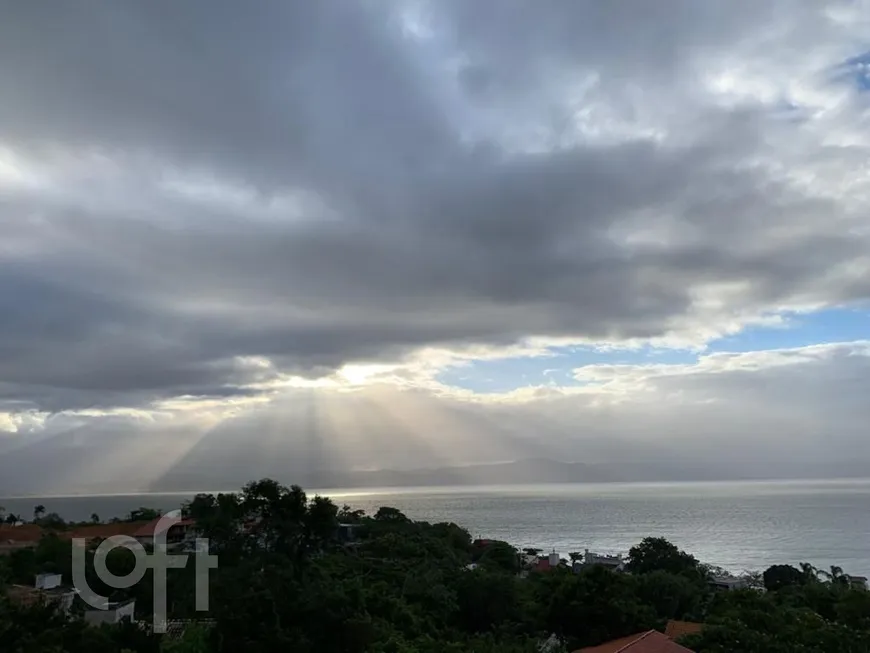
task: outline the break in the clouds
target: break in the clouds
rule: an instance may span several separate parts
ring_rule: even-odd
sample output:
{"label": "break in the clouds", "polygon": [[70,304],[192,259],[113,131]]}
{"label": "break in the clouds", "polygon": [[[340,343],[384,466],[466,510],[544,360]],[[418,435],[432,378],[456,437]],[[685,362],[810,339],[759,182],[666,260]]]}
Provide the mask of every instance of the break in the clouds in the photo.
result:
{"label": "break in the clouds", "polygon": [[[618,437],[672,447],[680,431],[711,458],[740,431],[756,433],[762,448],[777,430],[795,433],[797,454],[810,461],[826,438],[851,439],[870,415],[863,401],[840,403],[870,382],[861,325],[844,338],[838,315],[863,308],[870,295],[868,27],[870,7],[866,2],[772,2],[443,0],[137,3],[89,1],[71,4],[19,3],[2,8],[0,38],[0,430],[11,433],[0,446],[43,458],[80,440],[98,442],[105,459],[132,461],[166,444],[167,433],[200,434],[254,420],[235,437],[254,448],[278,446],[253,417],[313,434],[315,418],[293,422],[300,391],[350,406],[348,387],[374,386],[420,403],[400,429],[374,417],[350,421],[364,453],[401,444],[397,465],[431,460],[448,435],[418,450],[405,441],[431,411],[460,409],[469,439],[487,440],[480,419],[496,419],[511,405],[544,441],[553,418],[585,425],[558,441],[575,458],[596,442]],[[504,436],[478,452],[466,445],[467,460],[522,455],[526,450]],[[757,357],[757,365],[708,373],[728,351]],[[808,348],[809,353],[784,372],[772,351]],[[658,387],[661,404],[612,389]],[[794,383],[807,391],[790,410],[782,401]],[[324,443],[315,457],[327,466],[338,464]],[[815,325],[811,332],[791,320],[796,314]]]}

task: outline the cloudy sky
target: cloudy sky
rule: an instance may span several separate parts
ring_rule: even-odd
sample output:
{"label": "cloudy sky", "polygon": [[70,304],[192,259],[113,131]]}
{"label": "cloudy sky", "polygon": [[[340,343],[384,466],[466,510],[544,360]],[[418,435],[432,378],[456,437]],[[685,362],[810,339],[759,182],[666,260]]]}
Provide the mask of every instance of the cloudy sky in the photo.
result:
{"label": "cloudy sky", "polygon": [[870,175],[870,6],[867,2],[636,0],[346,0],[257,2],[84,0],[76,3],[7,3],[0,23],[0,493],[159,489],[168,478],[206,482],[296,470],[431,466],[539,456],[596,462],[634,456],[794,475],[811,465],[870,459],[866,430],[870,419]]}

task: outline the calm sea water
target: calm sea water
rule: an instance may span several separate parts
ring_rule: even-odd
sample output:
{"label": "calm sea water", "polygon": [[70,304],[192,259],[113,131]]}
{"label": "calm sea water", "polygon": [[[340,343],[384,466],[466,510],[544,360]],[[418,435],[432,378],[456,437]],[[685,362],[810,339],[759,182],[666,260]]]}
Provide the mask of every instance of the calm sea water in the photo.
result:
{"label": "calm sea water", "polygon": [[[870,480],[645,484],[583,484],[498,487],[394,488],[379,490],[319,490],[336,501],[372,512],[384,504],[397,507],[416,520],[454,521],[478,536],[506,540],[517,546],[553,547],[564,556],[571,551],[625,552],[646,535],[663,536],[700,559],[739,572],[745,570],[761,570],[774,563],[810,562],[824,568],[836,563],[848,573],[870,575]],[[68,519],[87,520],[94,511],[103,518],[122,515],[141,505],[166,510],[176,508],[190,495],[174,494],[136,495],[7,498],[0,501],[7,510],[29,516],[38,503]]]}

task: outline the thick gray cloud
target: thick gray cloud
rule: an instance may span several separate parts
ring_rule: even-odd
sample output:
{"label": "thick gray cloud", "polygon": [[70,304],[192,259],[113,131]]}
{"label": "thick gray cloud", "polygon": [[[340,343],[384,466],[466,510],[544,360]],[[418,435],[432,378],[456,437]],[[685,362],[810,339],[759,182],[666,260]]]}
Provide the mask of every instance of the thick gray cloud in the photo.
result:
{"label": "thick gray cloud", "polygon": [[802,2],[734,3],[714,7],[691,2],[262,2],[253,8],[232,2],[138,3],[92,1],[60,6],[26,3],[4,8],[0,28],[0,194],[0,397],[44,412],[134,406],[184,395],[244,398],[289,374],[318,377],[353,361],[394,360],[423,346],[474,343],[504,346],[530,336],[609,340],[708,335],[783,306],[845,303],[868,298],[868,233],[861,202],[870,190],[854,165],[868,154],[864,101],[857,86],[834,76],[835,67],[860,51],[860,8]]}

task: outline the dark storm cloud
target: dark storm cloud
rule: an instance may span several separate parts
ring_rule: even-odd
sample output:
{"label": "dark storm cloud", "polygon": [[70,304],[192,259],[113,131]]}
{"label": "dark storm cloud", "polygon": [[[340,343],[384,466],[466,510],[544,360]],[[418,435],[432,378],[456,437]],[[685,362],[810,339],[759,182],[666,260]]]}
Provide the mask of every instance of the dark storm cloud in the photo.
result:
{"label": "dark storm cloud", "polygon": [[[867,287],[853,276],[820,274],[861,256],[867,242],[843,225],[854,214],[829,193],[808,189],[781,172],[783,161],[811,170],[817,142],[807,135],[805,154],[781,151],[790,130],[755,102],[736,107],[711,101],[699,87],[702,72],[726,55],[739,58],[784,17],[781,53],[791,49],[814,23],[828,37],[809,5],[731,3],[726,10],[691,3],[447,2],[422,7],[434,37],[410,37],[401,22],[413,3],[326,2],[260,2],[254,7],[231,2],[20,4],[7,8],[0,23],[0,86],[9,90],[0,104],[0,146],[23,171],[0,165],[0,353],[0,398],[29,399],[44,410],[105,405],[134,405],[183,394],[221,396],[250,394],[246,386],[290,374],[317,376],[351,361],[393,358],[423,345],[459,343],[508,344],[530,335],[612,339],[661,336],[672,330],[720,327],[720,322],[795,301],[846,301],[867,296]],[[601,102],[629,132],[604,141],[565,126],[565,117]],[[740,286],[716,308],[697,303],[700,291],[713,284]],[[570,98],[577,73],[598,76],[579,106]],[[632,132],[650,113],[668,132],[662,139]],[[237,362],[251,356],[268,358],[275,367],[266,373]],[[520,136],[505,135],[505,124],[519,128]],[[542,148],[534,132],[547,131]]]}

